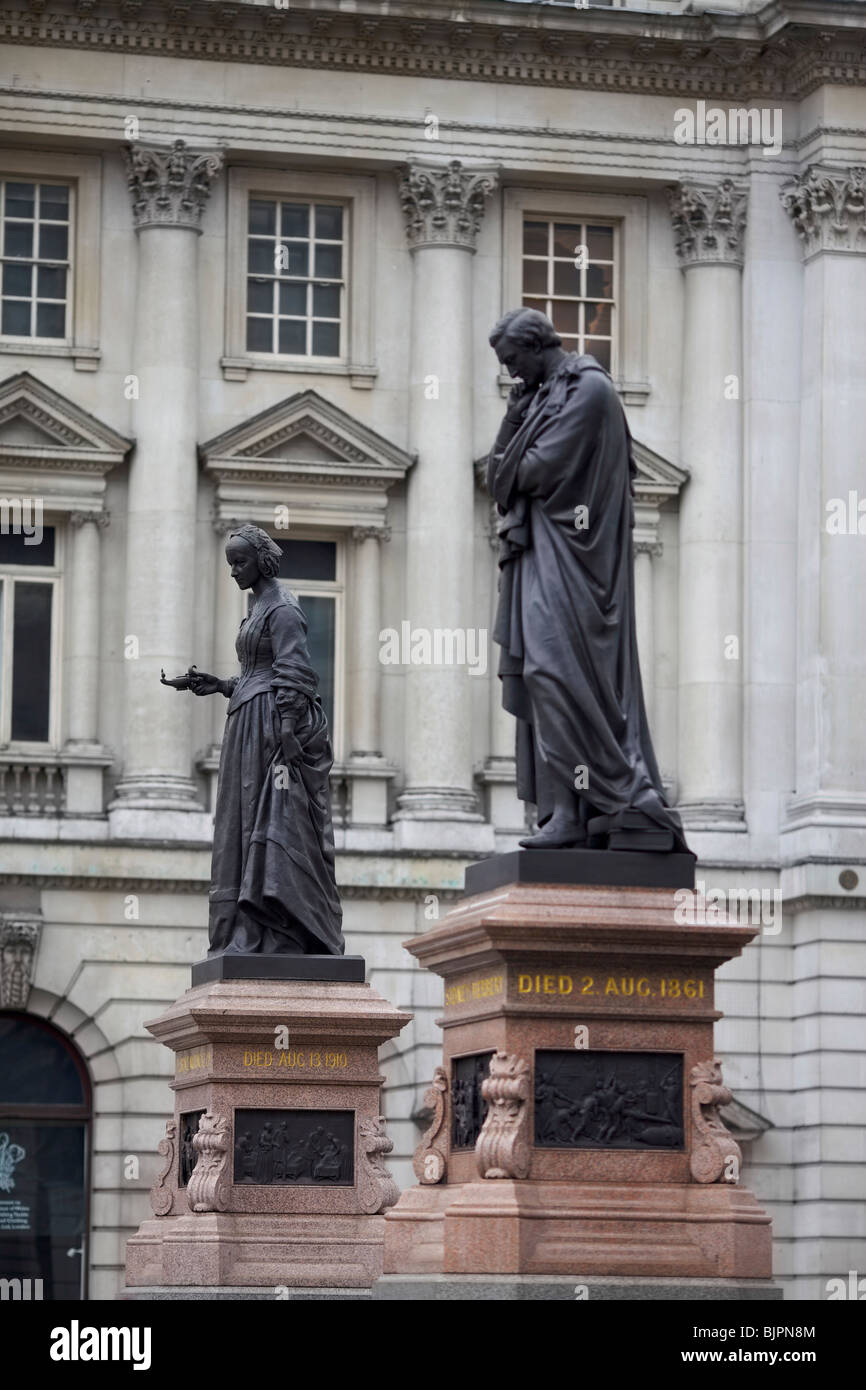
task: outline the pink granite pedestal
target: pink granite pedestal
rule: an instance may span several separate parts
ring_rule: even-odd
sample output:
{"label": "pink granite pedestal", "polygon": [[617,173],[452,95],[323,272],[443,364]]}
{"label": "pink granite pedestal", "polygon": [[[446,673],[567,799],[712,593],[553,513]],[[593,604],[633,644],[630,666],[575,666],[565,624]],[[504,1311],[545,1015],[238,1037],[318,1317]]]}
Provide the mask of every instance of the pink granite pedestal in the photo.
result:
{"label": "pink granite pedestal", "polygon": [[443,1059],[426,1099],[434,1118],[414,1157],[419,1185],[406,1191],[385,1218],[385,1278],[376,1288],[375,1297],[460,1297],[459,1292],[398,1293],[401,1278],[464,1281],[476,1288],[479,1276],[554,1277],[676,1282],[755,1289],[755,1297],[781,1297],[771,1286],[771,1220],[739,1181],[742,1154],[717,1113],[731,1099],[714,1056],[714,972],[755,936],[752,926],[696,926],[677,923],[675,889],[508,883],[464,899],[430,932],[407,943],[410,953],[445,980]]}
{"label": "pink granite pedestal", "polygon": [[384,1160],[392,1147],[381,1112],[378,1047],[398,1034],[412,1016],[396,1010],[366,983],[240,979],[201,984],[187,991],[167,1012],[146,1027],[175,1054],[174,1113],[159,1148],[165,1162],[150,1195],[154,1213],[127,1242],[127,1297],[205,1296],[291,1296],[290,1290],[367,1291],[383,1269],[384,1211],[399,1195]]}

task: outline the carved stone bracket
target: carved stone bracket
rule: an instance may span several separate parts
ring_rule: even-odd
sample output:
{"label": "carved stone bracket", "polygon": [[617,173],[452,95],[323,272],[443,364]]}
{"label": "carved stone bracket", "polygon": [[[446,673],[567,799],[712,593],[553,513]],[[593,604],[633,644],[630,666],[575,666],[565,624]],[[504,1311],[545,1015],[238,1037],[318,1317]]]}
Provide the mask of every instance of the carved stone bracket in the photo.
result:
{"label": "carved stone bracket", "polygon": [[386,1135],[384,1115],[372,1120],[360,1121],[359,1129],[361,1160],[357,1187],[360,1207],[363,1212],[377,1215],[396,1203],[400,1194],[398,1187],[384,1160],[393,1148],[393,1141]]}
{"label": "carved stone bracket", "polygon": [[0,913],[0,1008],[25,1010],[32,985],[35,960],[41,934],[42,918],[38,913]]}
{"label": "carved stone bracket", "polygon": [[227,1209],[230,1183],[231,1126],[229,1118],[207,1110],[201,1117],[198,1130],[192,1141],[198,1157],[187,1187],[187,1200],[190,1210],[194,1212],[223,1211]]}
{"label": "carved stone bracket", "polygon": [[692,1116],[694,1140],[690,1161],[691,1175],[696,1182],[705,1183],[723,1182],[737,1184],[743,1155],[738,1145],[720,1118],[718,1112],[720,1106],[730,1104],[733,1098],[730,1089],[723,1083],[721,1063],[717,1060],[710,1060],[693,1066],[690,1076],[692,1092]]}
{"label": "carved stone bracket", "polygon": [[680,265],[684,268],[694,265],[720,263],[742,266],[743,260],[748,195],[745,186],[727,178],[715,185],[684,181],[668,192],[677,254]]}
{"label": "carved stone bracket", "polygon": [[802,241],[807,255],[820,251],[866,252],[866,168],[860,166],[845,170],[834,170],[812,164],[804,173],[783,186],[780,192],[781,201],[792,220],[795,230]]}
{"label": "carved stone bracket", "polygon": [[444,166],[412,162],[399,171],[399,193],[410,246],[414,249],[429,245],[450,245],[475,250],[487,199],[494,193],[498,176],[494,169],[466,170],[456,158]]}
{"label": "carved stone bracket", "polygon": [[223,167],[223,155],[219,152],[195,153],[189,150],[183,140],[175,140],[170,149],[158,149],[132,145],[127,147],[127,180],[133,201],[133,216],[136,229],[157,225],[187,228],[200,232],[202,215],[210,194],[211,183]]}
{"label": "carved stone bracket", "polygon": [[529,1105],[531,1070],[528,1062],[521,1057],[500,1050],[491,1058],[489,1076],[482,1082],[482,1094],[488,1105],[488,1111],[475,1148],[478,1169],[482,1178],[524,1178],[528,1176],[531,1157],[529,1123]]}
{"label": "carved stone bracket", "polygon": [[167,1215],[171,1209],[173,1198],[173,1193],[166,1183],[174,1167],[176,1154],[177,1126],[173,1119],[166,1123],[165,1135],[158,1145],[158,1151],[166,1160],[150,1192],[151,1207],[157,1216]]}
{"label": "carved stone bracket", "polygon": [[433,1117],[413,1156],[413,1169],[420,1184],[437,1184],[446,1177],[449,1121],[448,1116],[448,1106],[449,1090],[447,1072],[439,1065],[435,1070],[432,1082],[424,1096],[424,1106],[433,1112]]}

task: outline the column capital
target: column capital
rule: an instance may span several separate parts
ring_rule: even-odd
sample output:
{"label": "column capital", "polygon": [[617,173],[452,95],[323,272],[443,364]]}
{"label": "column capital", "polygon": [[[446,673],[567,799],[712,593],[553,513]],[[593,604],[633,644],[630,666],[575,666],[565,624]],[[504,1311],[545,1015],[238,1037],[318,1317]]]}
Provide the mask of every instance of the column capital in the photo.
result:
{"label": "column capital", "polygon": [[726,177],[718,183],[684,181],[668,190],[677,256],[682,269],[702,264],[728,264],[743,266],[748,192],[746,186]]}
{"label": "column capital", "polygon": [[187,228],[200,233],[202,215],[209,196],[212,182],[223,168],[224,158],[220,151],[196,152],[189,149],[183,140],[177,139],[170,148],[129,145],[126,151],[127,181],[133,202],[133,219],[136,230],[152,226],[165,226]]}
{"label": "column capital", "polygon": [[838,169],[814,164],[784,185],[780,191],[780,198],[804,246],[804,256],[826,251],[866,253],[866,168],[859,166]]}
{"label": "column capital", "polygon": [[110,523],[110,513],[105,511],[79,511],[71,512],[68,519],[70,526],[76,530],[87,524],[93,524],[102,529],[106,528]]}
{"label": "column capital", "polygon": [[369,539],[373,539],[382,542],[391,541],[391,529],[390,525],[369,526],[357,525],[351,528],[351,537],[354,542],[359,543]]}
{"label": "column capital", "polygon": [[488,198],[493,194],[498,182],[498,170],[492,166],[481,169],[467,169],[455,158],[446,165],[414,160],[398,170],[400,199],[411,249],[437,245],[452,246],[474,251]]}
{"label": "column capital", "polygon": [[647,554],[652,557],[659,558],[663,553],[663,544],[661,541],[648,538],[636,539],[633,543],[634,554]]}

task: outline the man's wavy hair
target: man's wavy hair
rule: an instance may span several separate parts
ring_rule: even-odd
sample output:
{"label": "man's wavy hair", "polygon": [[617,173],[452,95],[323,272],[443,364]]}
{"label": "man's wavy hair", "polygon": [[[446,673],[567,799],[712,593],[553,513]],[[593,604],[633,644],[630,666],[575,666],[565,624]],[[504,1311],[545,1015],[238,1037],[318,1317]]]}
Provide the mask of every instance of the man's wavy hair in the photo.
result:
{"label": "man's wavy hair", "polygon": [[519,308],[507,312],[494,327],[489,336],[489,342],[495,349],[506,333],[516,345],[525,348],[532,348],[536,346],[541,350],[561,346],[561,340],[549,318],[538,310],[533,308]]}
{"label": "man's wavy hair", "polygon": [[230,533],[230,539],[237,538],[247,543],[255,552],[259,569],[263,576],[274,577],[278,572],[282,558],[282,551],[278,544],[262,529],[252,524],[245,524],[236,531]]}

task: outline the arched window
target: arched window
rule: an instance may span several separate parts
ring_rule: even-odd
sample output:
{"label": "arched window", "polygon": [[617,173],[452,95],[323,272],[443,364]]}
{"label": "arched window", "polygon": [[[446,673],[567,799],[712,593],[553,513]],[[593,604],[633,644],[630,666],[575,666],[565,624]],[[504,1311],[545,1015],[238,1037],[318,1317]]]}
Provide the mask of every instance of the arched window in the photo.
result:
{"label": "arched window", "polygon": [[21,1012],[1,1011],[0,1016],[0,1278],[14,1282],[3,1286],[4,1297],[80,1300],[85,1297],[87,1208],[91,1099],[90,1084],[84,1061],[71,1042],[47,1022]]}

